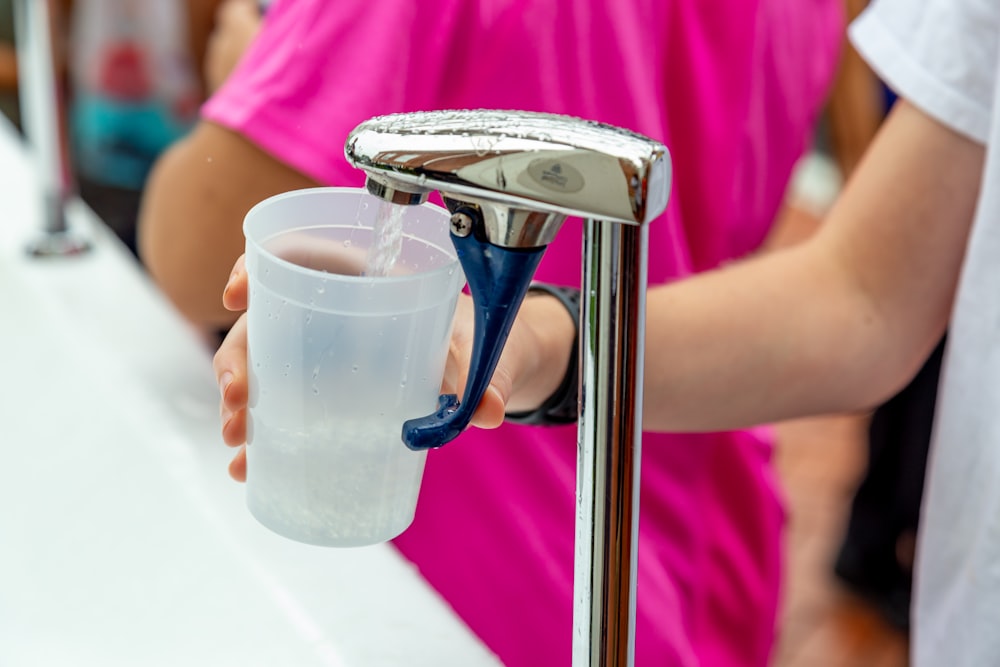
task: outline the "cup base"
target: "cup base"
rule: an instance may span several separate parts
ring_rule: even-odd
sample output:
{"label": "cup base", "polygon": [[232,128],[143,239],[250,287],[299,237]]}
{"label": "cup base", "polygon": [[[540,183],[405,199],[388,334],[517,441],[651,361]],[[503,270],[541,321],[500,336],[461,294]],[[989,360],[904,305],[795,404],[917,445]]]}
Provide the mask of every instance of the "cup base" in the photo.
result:
{"label": "cup base", "polygon": [[413,522],[413,514],[407,520],[392,526],[382,526],[383,530],[377,533],[361,534],[341,534],[312,529],[301,524],[291,524],[276,519],[274,515],[263,511],[259,508],[255,508],[248,497],[247,507],[253,517],[263,526],[272,532],[285,538],[308,545],[333,548],[352,548],[372,546],[388,542],[402,534]]}
{"label": "cup base", "polygon": [[306,431],[277,427],[254,418],[248,434],[246,502],[251,514],[263,525],[278,534],[300,542],[321,546],[343,547],[364,546],[385,542],[399,535],[412,523],[427,453],[411,451],[401,442],[395,428],[373,419],[352,422],[346,415],[326,422],[316,422]]}

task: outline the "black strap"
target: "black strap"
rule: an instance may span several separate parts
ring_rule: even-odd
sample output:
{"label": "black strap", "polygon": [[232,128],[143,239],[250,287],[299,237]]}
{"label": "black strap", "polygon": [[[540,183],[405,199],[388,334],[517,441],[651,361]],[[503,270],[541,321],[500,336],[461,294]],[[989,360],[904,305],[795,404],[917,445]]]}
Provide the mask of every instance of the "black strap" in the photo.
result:
{"label": "black strap", "polygon": [[508,412],[505,416],[505,421],[525,425],[550,426],[564,425],[577,422],[579,417],[579,390],[578,353],[580,306],[580,290],[575,288],[533,282],[528,291],[529,296],[532,292],[541,292],[557,298],[566,308],[573,320],[575,331],[574,339],[576,343],[572,348],[565,376],[556,391],[535,410],[514,413]]}

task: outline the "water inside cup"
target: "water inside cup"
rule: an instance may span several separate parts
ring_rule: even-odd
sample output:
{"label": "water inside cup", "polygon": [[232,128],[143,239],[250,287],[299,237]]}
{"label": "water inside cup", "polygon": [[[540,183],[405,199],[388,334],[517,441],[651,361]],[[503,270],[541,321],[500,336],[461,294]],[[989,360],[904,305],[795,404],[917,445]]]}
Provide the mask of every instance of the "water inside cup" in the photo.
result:
{"label": "water inside cup", "polygon": [[288,193],[259,204],[247,217],[247,268],[249,276],[248,341],[249,384],[247,504],[255,518],[273,531],[301,542],[328,546],[358,546],[386,541],[402,532],[412,520],[426,453],[409,451],[401,440],[402,422],[436,410],[457,296],[464,280],[448,235],[446,210],[421,205],[403,210],[397,252],[391,242],[388,255],[395,255],[384,276],[369,276],[368,262],[377,241],[377,206],[359,207],[359,198],[374,205],[375,199],[359,190],[318,189]]}

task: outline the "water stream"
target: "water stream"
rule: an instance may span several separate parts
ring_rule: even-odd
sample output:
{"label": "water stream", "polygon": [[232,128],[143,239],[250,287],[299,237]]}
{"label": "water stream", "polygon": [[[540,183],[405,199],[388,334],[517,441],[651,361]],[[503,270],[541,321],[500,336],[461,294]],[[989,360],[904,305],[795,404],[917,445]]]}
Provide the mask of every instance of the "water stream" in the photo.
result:
{"label": "water stream", "polygon": [[386,276],[390,274],[400,254],[402,245],[403,219],[406,207],[388,202],[380,202],[373,230],[372,244],[368,251],[363,275],[373,277]]}

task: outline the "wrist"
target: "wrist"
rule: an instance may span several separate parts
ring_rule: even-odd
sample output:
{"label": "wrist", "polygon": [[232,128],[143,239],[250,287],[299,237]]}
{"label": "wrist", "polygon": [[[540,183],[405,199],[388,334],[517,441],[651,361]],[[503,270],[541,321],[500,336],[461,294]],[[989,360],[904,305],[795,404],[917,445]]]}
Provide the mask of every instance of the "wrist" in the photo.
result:
{"label": "wrist", "polygon": [[576,422],[578,411],[577,322],[579,315],[579,290],[535,283],[522,304],[519,318],[527,333],[529,342],[526,363],[522,372],[515,383],[511,397],[507,404],[507,421],[526,424],[551,425]]}

